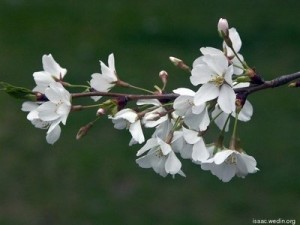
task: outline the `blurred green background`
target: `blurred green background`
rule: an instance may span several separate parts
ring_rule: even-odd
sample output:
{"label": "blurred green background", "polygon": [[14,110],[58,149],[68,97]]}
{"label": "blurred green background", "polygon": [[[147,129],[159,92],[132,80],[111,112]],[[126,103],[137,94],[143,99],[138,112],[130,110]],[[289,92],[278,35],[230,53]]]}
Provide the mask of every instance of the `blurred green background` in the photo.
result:
{"label": "blurred green background", "polygon": [[[0,225],[51,225],[162,224],[166,225],[237,224],[253,224],[253,219],[296,219],[300,224],[300,184],[299,167],[300,150],[299,137],[300,113],[299,90],[284,87],[265,91],[249,96],[255,110],[251,122],[239,127],[244,149],[258,160],[259,172],[244,179],[235,178],[229,183],[222,183],[216,177],[187,161],[183,161],[183,169],[188,178],[162,178],[152,171],[139,168],[135,162],[135,154],[140,146],[128,147],[130,137],[128,132],[114,130],[110,121],[102,119],[84,139],[76,141],[75,136],[79,127],[94,119],[94,110],[71,114],[59,140],[53,147],[45,142],[45,132],[34,128],[20,109],[22,102],[13,100],[4,93],[0,93]],[[300,1],[293,0],[279,1],[268,0],[262,1],[171,0],[147,1],[88,0],[84,1],[65,0],[0,0],[0,80],[31,88],[35,86],[31,74],[42,69],[41,58],[43,54],[51,53],[61,66],[68,69],[66,80],[72,83],[83,83],[89,80],[92,73],[100,71],[99,60],[106,62],[109,54],[114,51],[118,75],[128,82],[149,88],[160,83],[157,76],[161,69],[167,70],[170,76],[168,90],[182,86],[191,87],[187,75],[170,64],[167,58],[172,55],[183,59],[189,64],[200,55],[199,48],[203,46],[221,47],[221,41],[217,34],[216,27],[219,17],[227,18],[231,26],[237,27],[243,42],[242,53],[249,65],[254,66],[267,79],[298,71],[300,67],[300,26],[299,19]]]}

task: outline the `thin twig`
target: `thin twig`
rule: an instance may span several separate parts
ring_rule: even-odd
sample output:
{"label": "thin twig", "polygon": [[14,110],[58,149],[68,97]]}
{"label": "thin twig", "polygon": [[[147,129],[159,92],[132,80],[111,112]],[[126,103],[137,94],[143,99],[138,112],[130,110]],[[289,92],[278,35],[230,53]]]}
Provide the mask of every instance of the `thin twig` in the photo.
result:
{"label": "thin twig", "polygon": [[284,75],[283,75],[276,78],[272,80],[268,81],[266,81],[262,84],[248,87],[240,88],[235,89],[235,92],[238,93],[243,93],[247,95],[262,90],[270,88],[273,88],[285,85],[292,81],[300,78],[300,71],[292,74]]}
{"label": "thin twig", "polygon": [[[132,100],[147,99],[156,99],[160,100],[169,101],[176,99],[179,95],[174,93],[158,94],[141,95],[137,94],[115,93],[111,92],[106,92],[90,91],[92,92],[76,93],[71,94],[73,99],[74,98],[80,98],[84,97],[101,96],[112,97],[116,98],[121,97],[125,97],[128,101]],[[300,78],[300,71],[295,73],[280,76],[274,79],[269,81],[265,81],[264,83],[247,87],[234,89],[236,94],[243,94],[246,96],[255,92],[266,89],[278,87],[286,84],[292,81]]]}

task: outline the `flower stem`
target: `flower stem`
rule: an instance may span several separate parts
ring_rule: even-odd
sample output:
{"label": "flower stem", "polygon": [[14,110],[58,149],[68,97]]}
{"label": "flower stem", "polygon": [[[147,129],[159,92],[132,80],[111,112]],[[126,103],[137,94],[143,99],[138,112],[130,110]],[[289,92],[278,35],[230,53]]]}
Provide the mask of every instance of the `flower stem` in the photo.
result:
{"label": "flower stem", "polygon": [[119,80],[116,81],[116,85],[122,87],[130,88],[142,91],[153,94],[155,93],[151,91],[137,86],[132,85],[119,79]]}
{"label": "flower stem", "polygon": [[129,84],[129,86],[127,87],[131,88],[142,91],[152,94],[154,94],[154,92],[143,88],[139,87]]}
{"label": "flower stem", "polygon": [[232,50],[234,54],[241,63],[242,64],[244,68],[249,68],[249,67],[245,62],[241,60],[239,56],[234,49],[233,46],[229,46],[231,50]]}
{"label": "flower stem", "polygon": [[71,110],[74,112],[75,111],[80,111],[84,109],[94,108],[96,107],[100,107],[103,105],[101,104],[97,104],[93,105],[73,105]]}
{"label": "flower stem", "polygon": [[234,125],[232,134],[229,146],[230,149],[235,150],[239,150],[238,147],[237,129],[238,119],[238,112],[235,117]]}

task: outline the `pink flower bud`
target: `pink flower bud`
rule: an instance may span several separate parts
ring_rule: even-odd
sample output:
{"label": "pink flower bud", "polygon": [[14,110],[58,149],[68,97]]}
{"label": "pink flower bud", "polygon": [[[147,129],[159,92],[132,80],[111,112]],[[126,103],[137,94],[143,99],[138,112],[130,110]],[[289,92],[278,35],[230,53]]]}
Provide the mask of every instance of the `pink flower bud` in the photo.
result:
{"label": "pink flower bud", "polygon": [[105,109],[101,108],[99,108],[96,113],[96,117],[97,116],[105,115]]}
{"label": "pink flower bud", "polygon": [[90,129],[93,125],[95,123],[91,122],[86,125],[80,128],[76,136],[77,141],[78,140],[80,139],[87,134]]}
{"label": "pink flower bud", "polygon": [[168,74],[165,70],[161,70],[163,71],[160,71],[159,76],[161,79],[164,85],[165,84],[167,83]]}
{"label": "pink flower bud", "polygon": [[223,35],[228,36],[229,34],[229,30],[228,32],[229,27],[228,22],[226,19],[220,18],[218,24],[218,30],[221,35],[221,36],[225,36]]}
{"label": "pink flower bud", "polygon": [[190,72],[190,70],[189,66],[186,65],[182,60],[171,56],[170,58],[169,56],[169,59],[173,64],[181,69],[185,70],[189,72]]}
{"label": "pink flower bud", "polygon": [[169,58],[172,63],[176,66],[177,66],[183,63],[183,61],[182,60],[175,57],[170,56]]}

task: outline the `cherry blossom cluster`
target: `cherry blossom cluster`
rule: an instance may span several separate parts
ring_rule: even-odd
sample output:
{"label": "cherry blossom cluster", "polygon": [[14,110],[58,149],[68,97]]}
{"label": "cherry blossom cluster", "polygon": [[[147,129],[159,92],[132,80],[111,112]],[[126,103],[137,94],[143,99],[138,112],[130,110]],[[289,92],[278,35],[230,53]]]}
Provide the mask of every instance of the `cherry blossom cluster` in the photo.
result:
{"label": "cherry blossom cluster", "polygon": [[[222,48],[200,47],[201,56],[195,59],[191,68],[178,58],[170,57],[171,62],[183,70],[188,72],[190,81],[195,88],[194,90],[182,87],[167,92],[168,73],[164,70],[158,74],[162,82],[162,87],[155,85],[155,90],[149,90],[132,85],[120,79],[116,72],[114,55],[110,54],[108,58],[108,65],[100,61],[101,72],[92,74],[88,85],[74,85],[66,82],[65,77],[67,70],[59,65],[51,54],[42,56],[43,71],[32,73],[36,86],[24,95],[28,101],[24,102],[22,106],[22,111],[28,112],[27,119],[37,128],[46,130],[46,140],[49,144],[53,144],[59,139],[61,132],[61,124],[65,125],[70,113],[92,108],[96,110],[96,116],[93,121],[80,128],[77,134],[77,139],[82,138],[99,118],[106,116],[111,120],[114,127],[119,130],[128,130],[131,135],[130,146],[137,144],[143,144],[137,152],[136,163],[143,168],[151,168],[158,174],[165,177],[169,174],[173,177],[177,174],[184,176],[181,160],[186,158],[203,170],[208,170],[224,182],[228,182],[235,176],[244,178],[248,174],[258,171],[256,160],[242,149],[237,131],[238,121],[248,122],[253,114],[253,107],[247,99],[247,94],[238,90],[263,83],[262,79],[247,65],[240,53],[242,42],[236,28],[229,28],[227,20],[220,19],[217,26],[219,34],[223,40]],[[135,95],[110,92],[115,86],[135,89],[147,94]],[[75,105],[75,99],[83,97],[88,97],[92,103],[88,105]],[[210,132],[210,127],[214,127],[218,134],[214,140],[207,140],[206,134]],[[153,133],[150,138],[145,138],[143,131],[149,127]],[[69,90],[84,89],[78,93]]]}

